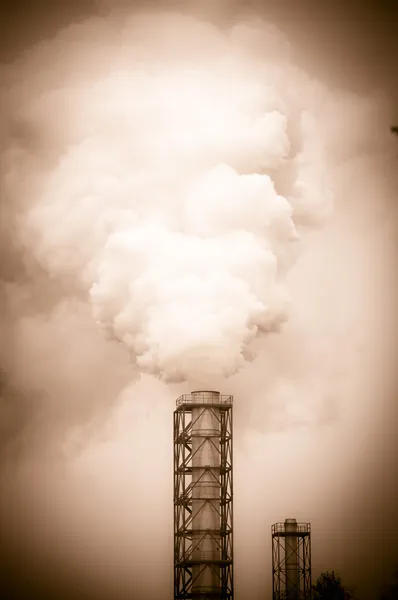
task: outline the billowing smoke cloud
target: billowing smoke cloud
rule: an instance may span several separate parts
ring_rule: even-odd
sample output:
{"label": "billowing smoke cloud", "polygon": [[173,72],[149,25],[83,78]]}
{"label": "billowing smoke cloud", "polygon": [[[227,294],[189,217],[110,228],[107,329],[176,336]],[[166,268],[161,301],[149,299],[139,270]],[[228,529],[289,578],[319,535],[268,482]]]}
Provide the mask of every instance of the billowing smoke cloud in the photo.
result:
{"label": "billowing smoke cloud", "polygon": [[[250,356],[251,341],[258,335],[278,330],[288,315],[289,297],[284,278],[297,257],[300,224],[317,222],[331,208],[322,151],[314,142],[314,116],[306,103],[311,88],[319,99],[323,94],[288,63],[285,56],[276,58],[260,45],[269,32],[263,24],[236,26],[223,33],[206,24],[170,13],[126,21],[115,54],[92,80],[75,81],[75,69],[67,68],[61,83],[48,85],[19,109],[13,118],[57,138],[60,119],[66,119],[68,144],[58,136],[58,159],[42,174],[18,141],[6,154],[12,193],[15,179],[29,188],[29,207],[19,221],[18,238],[53,278],[70,278],[88,294],[93,308],[93,316],[108,335],[124,343],[138,369],[169,381],[193,381],[199,372],[204,384],[236,373]],[[72,44],[73,29],[50,47],[52,54],[62,44]],[[77,59],[84,65],[87,59],[85,47]]]}

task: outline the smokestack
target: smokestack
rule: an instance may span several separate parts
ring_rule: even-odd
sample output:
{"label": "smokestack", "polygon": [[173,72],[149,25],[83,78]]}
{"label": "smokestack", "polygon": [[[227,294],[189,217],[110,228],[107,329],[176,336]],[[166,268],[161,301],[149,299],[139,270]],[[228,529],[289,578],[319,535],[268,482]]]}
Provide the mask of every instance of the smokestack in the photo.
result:
{"label": "smokestack", "polygon": [[190,598],[194,600],[233,600],[232,489],[232,396],[223,396],[214,391],[195,391],[178,398],[174,418],[174,533],[175,537],[174,560],[174,572],[175,600]]}
{"label": "smokestack", "polygon": [[296,519],[285,519],[285,530],[286,534],[285,541],[285,554],[286,576],[286,600],[299,600],[298,593],[298,565],[297,542],[297,523]]}
{"label": "smokestack", "polygon": [[273,577],[273,600],[311,600],[311,556],[310,523],[297,523],[296,519],[291,518],[282,523],[275,523],[272,527],[272,555]]}

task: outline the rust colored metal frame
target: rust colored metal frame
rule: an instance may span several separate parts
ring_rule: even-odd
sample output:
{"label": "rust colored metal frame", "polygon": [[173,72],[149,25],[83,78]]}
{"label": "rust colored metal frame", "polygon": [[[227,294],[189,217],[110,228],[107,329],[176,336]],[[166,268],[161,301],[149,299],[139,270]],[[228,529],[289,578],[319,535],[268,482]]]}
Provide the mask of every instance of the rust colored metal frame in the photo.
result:
{"label": "rust colored metal frame", "polygon": [[[214,595],[205,595],[202,599],[209,598],[220,600],[233,600],[233,475],[232,432],[233,428],[232,413],[232,396],[220,396],[217,404],[212,404],[193,402],[192,396],[188,394],[180,397],[177,401],[177,408],[174,412],[174,600],[192,599],[193,570],[191,566],[200,564],[217,572],[220,578],[220,591]],[[211,557],[201,556],[200,560],[193,561],[192,532],[192,492],[197,483],[192,483],[192,416],[192,409],[199,407],[208,410],[216,407],[220,425],[219,445],[220,459],[220,498],[219,503],[220,529],[213,533],[219,535],[221,540],[221,552],[219,561]],[[206,531],[203,535],[212,535],[211,531]]]}
{"label": "rust colored metal frame", "polygon": [[297,531],[293,532],[286,532],[285,523],[276,523],[271,527],[272,539],[272,560],[273,582],[273,600],[286,600],[286,580],[287,578],[285,560],[285,542],[287,536],[293,536],[297,537],[297,559],[298,571],[297,590],[295,596],[296,600],[311,600],[312,595],[311,586],[311,530],[310,523],[297,523]]}

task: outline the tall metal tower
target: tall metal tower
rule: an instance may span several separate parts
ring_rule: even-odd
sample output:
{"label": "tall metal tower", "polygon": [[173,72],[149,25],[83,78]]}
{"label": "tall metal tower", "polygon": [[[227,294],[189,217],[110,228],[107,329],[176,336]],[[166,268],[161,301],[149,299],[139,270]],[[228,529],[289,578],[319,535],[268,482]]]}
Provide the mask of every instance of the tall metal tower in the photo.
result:
{"label": "tall metal tower", "polygon": [[191,600],[233,600],[233,489],[232,466],[232,411],[233,397],[222,395],[213,391],[196,391],[177,398],[174,414],[174,600]]}
{"label": "tall metal tower", "polygon": [[271,527],[272,540],[273,596],[273,600],[311,600],[311,532],[310,523],[297,523],[295,519],[286,519],[284,523],[276,523]]}

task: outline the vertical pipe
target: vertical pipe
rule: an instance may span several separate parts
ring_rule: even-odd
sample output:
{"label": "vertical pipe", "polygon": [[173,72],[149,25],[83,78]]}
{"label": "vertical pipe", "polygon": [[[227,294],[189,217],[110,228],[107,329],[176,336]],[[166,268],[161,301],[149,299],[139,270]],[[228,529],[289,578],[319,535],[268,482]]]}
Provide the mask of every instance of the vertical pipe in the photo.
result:
{"label": "vertical pipe", "polygon": [[192,598],[196,599],[208,597],[216,598],[221,596],[220,569],[218,565],[211,562],[220,560],[221,537],[220,532],[221,525],[219,512],[220,508],[220,425],[219,392],[198,391],[192,393],[192,465],[192,557],[195,562],[192,571],[193,578],[192,589]]}
{"label": "vertical pipe", "polygon": [[298,563],[298,552],[297,524],[296,519],[285,519],[285,556],[286,578],[286,600],[298,600],[299,596],[298,594],[299,590]]}

